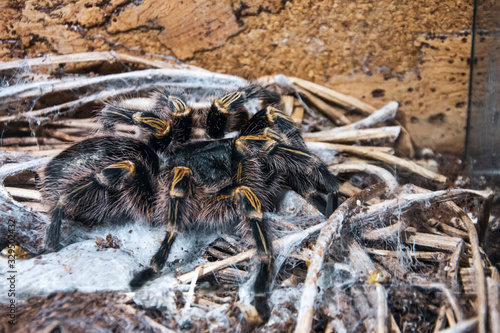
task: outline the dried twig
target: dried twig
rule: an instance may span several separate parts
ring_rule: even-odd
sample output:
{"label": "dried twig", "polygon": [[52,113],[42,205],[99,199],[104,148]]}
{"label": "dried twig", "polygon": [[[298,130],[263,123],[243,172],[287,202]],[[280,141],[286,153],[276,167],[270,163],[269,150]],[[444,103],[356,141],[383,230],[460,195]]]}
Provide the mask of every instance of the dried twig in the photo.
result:
{"label": "dried twig", "polygon": [[388,307],[387,303],[386,292],[383,286],[379,283],[375,283],[375,288],[377,296],[377,333],[384,333],[388,332]]}
{"label": "dried twig", "polygon": [[293,77],[287,77],[290,81],[300,87],[329,101],[348,109],[357,109],[365,112],[370,114],[374,112],[375,108],[351,96],[345,95],[337,92],[333,90],[317,84],[308,81]]}
{"label": "dried twig", "polygon": [[477,329],[478,325],[478,318],[476,317],[471,319],[463,321],[447,329],[438,332],[443,333],[463,333],[472,332]]}
{"label": "dried twig", "polygon": [[429,191],[425,193],[413,193],[400,195],[395,199],[387,200],[381,203],[367,207],[367,209],[353,216],[352,219],[360,220],[360,221],[374,218],[378,218],[383,215],[384,212],[391,214],[395,212],[403,212],[413,207],[419,207],[422,202],[428,202],[433,203],[450,201],[468,195],[472,195],[484,198],[488,196],[491,192],[466,189],[452,189],[450,190],[435,191],[433,192]]}
{"label": "dried twig", "polygon": [[315,247],[315,253],[311,261],[308,271],[303,292],[302,294],[295,332],[309,332],[311,327],[313,316],[317,284],[327,247],[330,243],[334,235],[338,235],[344,220],[347,216],[350,210],[357,205],[357,201],[365,201],[384,192],[387,189],[385,183],[380,183],[366,189],[346,200],[332,215],[327,222],[326,226],[322,228]]}
{"label": "dried twig", "polygon": [[116,89],[112,86],[117,83],[120,87],[124,82],[128,82],[127,86],[132,85],[137,89],[145,85],[157,84],[158,86],[163,85],[185,87],[221,88],[229,85],[233,87],[245,85],[246,81],[238,77],[210,72],[205,71],[181,69],[150,69],[146,70],[94,77],[82,77],[57,80],[50,80],[9,87],[0,91],[0,102],[5,103],[17,100],[42,96],[46,94],[98,85],[105,85],[109,88]]}
{"label": "dried twig", "polygon": [[376,176],[381,182],[385,182],[390,190],[395,188],[399,185],[397,181],[393,175],[388,171],[380,167],[369,164],[365,164],[357,163],[355,164],[351,163],[342,164],[334,165],[329,166],[329,170],[335,174],[341,173],[354,172],[364,172]]}
{"label": "dried twig", "polygon": [[462,256],[464,248],[464,241],[462,240],[454,251],[450,259],[449,260],[448,267],[449,269],[447,273],[448,279],[451,283],[452,290],[454,291],[458,291],[459,289],[458,272],[459,274],[459,263],[460,259]]}
{"label": "dried twig", "polygon": [[[252,249],[220,261],[205,263],[197,267],[201,267],[201,271],[199,275],[199,279],[214,272],[251,258],[256,249]],[[323,222],[315,225],[304,230],[279,239],[273,242],[273,247],[278,248],[299,242],[310,235],[320,230],[324,226],[326,222]],[[177,277],[178,282],[175,286],[188,283],[194,279],[196,267],[195,270],[181,275]]]}
{"label": "dried twig", "polygon": [[41,200],[41,196],[39,192],[40,191],[21,188],[9,187],[5,187],[5,189],[9,192],[11,196],[21,198],[39,201]]}
{"label": "dried twig", "polygon": [[368,147],[347,146],[347,145],[312,142],[308,142],[307,146],[312,149],[330,149],[342,152],[349,153],[382,161],[400,168],[405,169],[439,183],[444,183],[448,180],[446,177],[424,168],[410,161],[387,154],[376,151]]}
{"label": "dried twig", "polygon": [[386,139],[395,140],[399,135],[402,127],[396,126],[392,126],[390,127],[385,127],[369,129],[360,129],[348,130],[339,132],[335,131],[331,132],[329,131],[325,131],[308,133],[304,133],[303,136],[307,141],[320,142],[352,142],[372,140],[379,139]]}
{"label": "dried twig", "polygon": [[[391,102],[387,104],[387,105],[371,114],[371,115],[359,121],[345,126],[333,128],[333,129],[318,132],[308,133],[304,133],[304,138],[311,141],[332,141],[333,138],[340,136],[340,133],[347,132],[356,132],[356,130],[360,130],[372,127],[378,123],[394,118],[397,110],[398,104],[397,102]],[[388,127],[383,129],[387,131],[392,131],[393,127]],[[397,126],[394,128],[398,128],[397,135],[399,134],[401,127]],[[358,131],[359,133],[363,133],[363,131]]]}
{"label": "dried twig", "polygon": [[446,305],[442,305],[439,310],[438,315],[434,329],[434,333],[436,333],[443,329],[445,327],[446,323],[446,312],[447,308]]}
{"label": "dried twig", "polygon": [[190,287],[188,293],[186,297],[186,302],[184,308],[186,310],[190,308],[194,295],[195,285],[196,287],[196,282],[200,273],[201,269],[202,269],[201,266],[199,266],[195,269],[194,274],[194,276],[191,282]]}
{"label": "dried twig", "polygon": [[22,67],[29,67],[55,65],[67,63],[101,62],[107,62],[111,63],[118,62],[124,62],[142,64],[154,68],[164,68],[195,67],[193,66],[183,65],[181,66],[168,62],[146,59],[112,51],[107,52],[95,52],[75,53],[67,55],[53,55],[36,58],[12,61],[4,63],[0,63],[0,71],[15,69]]}
{"label": "dried twig", "polygon": [[500,304],[499,300],[500,296],[500,287],[499,282],[491,278],[487,278],[488,295],[489,295],[488,302],[489,300],[489,319],[490,325],[489,325],[491,333],[500,333]]}
{"label": "dried twig", "polygon": [[336,124],[340,125],[351,124],[351,121],[345,116],[344,111],[328,104],[319,98],[310,93],[305,90],[299,88],[299,93],[307,98],[318,110],[321,113]]}
{"label": "dried twig", "polygon": [[139,88],[134,87],[122,89],[101,91],[97,93],[68,102],[34,111],[30,111],[19,114],[8,116],[4,116],[0,117],[0,122],[27,120],[39,117],[46,117],[57,112],[58,115],[71,111],[76,108],[89,103],[96,102],[101,102],[116,96],[124,95],[129,93],[156,87],[158,85],[154,84],[155,85],[149,85]]}

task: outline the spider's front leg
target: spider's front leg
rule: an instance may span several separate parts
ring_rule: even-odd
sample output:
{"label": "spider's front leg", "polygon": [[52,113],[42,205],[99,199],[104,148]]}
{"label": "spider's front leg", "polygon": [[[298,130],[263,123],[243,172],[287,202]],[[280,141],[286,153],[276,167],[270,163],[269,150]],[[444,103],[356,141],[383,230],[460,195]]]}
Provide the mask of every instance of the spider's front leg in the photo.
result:
{"label": "spider's front leg", "polygon": [[242,136],[266,135],[265,130],[275,129],[278,134],[282,134],[285,136],[279,141],[284,141],[288,144],[300,147],[305,147],[305,143],[298,129],[290,116],[286,115],[284,112],[277,109],[272,106],[268,106],[258,112],[250,119],[245,127],[240,134]]}
{"label": "spider's front leg", "polygon": [[190,139],[192,131],[193,117],[191,108],[188,107],[183,99],[177,96],[169,94],[168,92],[165,92],[159,99],[157,103],[157,108],[162,106],[166,108],[171,111],[173,132],[173,141],[182,143],[187,141]]}
{"label": "spider's front leg", "polygon": [[263,100],[266,105],[279,102],[281,98],[279,94],[270,91],[258,85],[251,85],[228,94],[214,101],[207,115],[206,125],[207,129],[207,134],[212,138],[221,138],[224,136],[229,115],[234,112],[241,109],[246,102],[255,98]]}
{"label": "spider's front leg", "polygon": [[166,210],[167,230],[163,241],[158,251],[152,258],[150,262],[150,267],[136,274],[130,283],[130,285],[133,289],[138,288],[156,277],[164,266],[168,257],[172,245],[178,232],[179,226],[182,220],[185,207],[185,198],[190,190],[192,174],[192,172],[188,167],[178,166],[172,170],[172,180]]}
{"label": "spider's front leg", "polygon": [[254,304],[257,311],[265,323],[270,318],[270,309],[268,301],[273,273],[273,255],[272,242],[270,238],[267,226],[267,221],[263,218],[262,205],[259,199],[249,187],[244,186],[240,186],[233,190],[233,199],[240,204],[244,213],[246,222],[252,231],[253,237],[256,243],[258,266],[258,271],[256,280],[254,284]]}
{"label": "spider's front leg", "polygon": [[161,151],[166,150],[170,144],[172,140],[171,122],[160,118],[154,112],[129,108],[119,105],[110,104],[103,109],[99,115],[99,119],[106,131],[114,131],[117,124],[124,124],[137,126],[146,133],[146,137],[149,144],[154,150]]}
{"label": "spider's front leg", "polygon": [[110,104],[105,107],[99,115],[100,121],[106,130],[113,131],[118,123],[138,126],[141,130],[145,132],[149,145],[154,149],[158,151],[163,151],[167,150],[172,140],[176,142],[186,142],[191,136],[193,118],[192,111],[181,97],[170,94],[167,90],[162,93],[158,94],[156,104],[153,111],[144,110],[131,108],[120,104]]}

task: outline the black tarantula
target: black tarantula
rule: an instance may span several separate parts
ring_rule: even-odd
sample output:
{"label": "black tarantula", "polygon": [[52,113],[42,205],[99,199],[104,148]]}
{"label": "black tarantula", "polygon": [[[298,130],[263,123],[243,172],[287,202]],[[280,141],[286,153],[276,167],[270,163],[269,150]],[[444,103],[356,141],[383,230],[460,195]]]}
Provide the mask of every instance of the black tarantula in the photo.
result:
{"label": "black tarantula", "polygon": [[[166,226],[166,234],[160,248],[152,258],[148,268],[136,274],[130,284],[132,288],[139,287],[159,274],[164,266],[174,239],[179,232],[196,228],[226,228],[238,226],[251,231],[257,250],[258,273],[254,286],[254,305],[263,319],[267,320],[270,314],[268,303],[273,266],[273,251],[269,225],[263,213],[273,210],[276,197],[283,187],[289,187],[310,201],[326,216],[330,216],[336,206],[338,185],[335,178],[320,159],[307,150],[303,139],[290,117],[274,107],[280,102],[280,95],[257,85],[250,85],[230,93],[214,101],[209,108],[189,108],[182,94],[173,94],[167,91],[156,94],[156,105],[146,111],[122,103],[106,105],[98,117],[104,128],[102,132],[75,144],[52,159],[40,173],[40,186],[44,201],[50,205],[51,223],[47,230],[46,246],[48,251],[58,251],[62,220],[69,219],[89,226],[107,221],[116,223],[121,220],[145,220],[153,224]],[[119,134],[115,129],[116,124],[126,124],[138,126],[141,135],[135,138]],[[251,99],[260,99],[265,107],[249,119],[244,104]],[[240,133],[234,138],[224,138],[225,134],[236,127]],[[195,140],[194,133],[204,129],[204,135]]]}

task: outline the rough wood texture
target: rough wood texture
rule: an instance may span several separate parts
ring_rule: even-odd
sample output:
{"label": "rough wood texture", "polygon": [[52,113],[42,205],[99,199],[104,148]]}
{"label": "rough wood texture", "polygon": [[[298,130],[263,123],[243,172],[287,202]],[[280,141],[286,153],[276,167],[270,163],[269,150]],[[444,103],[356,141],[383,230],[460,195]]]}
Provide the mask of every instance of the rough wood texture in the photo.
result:
{"label": "rough wood texture", "polygon": [[394,2],[389,0],[356,2],[345,0],[330,1],[304,0],[285,1],[277,0],[231,0],[215,1],[189,0],[178,3],[147,0],[140,2],[125,0],[103,1],[99,0],[79,1],[62,0],[55,3],[38,0],[24,0],[14,1],[0,0],[0,62],[46,54],[64,54],[81,52],[114,50],[133,55],[146,55],[152,59],[176,59],[217,72],[229,73],[248,78],[280,73],[305,79],[330,86],[339,91],[359,98],[377,107],[390,100],[399,100],[410,133],[418,146],[443,151],[462,152],[464,147],[464,131],[466,112],[466,98],[471,36],[461,32],[471,30],[473,0],[440,2],[427,0]]}

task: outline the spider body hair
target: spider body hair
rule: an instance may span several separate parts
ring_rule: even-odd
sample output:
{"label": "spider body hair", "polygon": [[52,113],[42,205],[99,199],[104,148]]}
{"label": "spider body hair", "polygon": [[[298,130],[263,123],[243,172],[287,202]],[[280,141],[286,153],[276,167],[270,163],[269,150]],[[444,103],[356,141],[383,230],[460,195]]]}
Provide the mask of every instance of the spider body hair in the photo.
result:
{"label": "spider body hair", "polygon": [[[289,117],[274,106],[280,99],[279,95],[257,85],[250,85],[236,90],[214,100],[209,108],[192,108],[186,103],[182,94],[175,95],[167,91],[155,94],[156,102],[152,109],[134,108],[123,103],[107,105],[98,118],[105,128],[102,132],[75,144],[52,159],[40,173],[40,186],[43,198],[50,207],[51,223],[47,230],[46,248],[50,251],[59,249],[60,230],[63,219],[77,221],[89,226],[107,221],[115,223],[125,220],[144,220],[154,225],[164,226],[166,232],[162,244],[151,260],[149,268],[136,273],[130,284],[132,288],[137,288],[160,274],[177,234],[187,230],[204,228],[226,230],[236,229],[251,236],[255,242],[257,253],[257,278],[254,284],[254,304],[261,317],[266,321],[270,315],[268,300],[273,272],[272,228],[264,213],[273,211],[275,202],[281,190],[288,187],[305,197],[328,217],[336,206],[337,181],[320,159],[307,150],[302,136]],[[240,118],[246,112],[244,104],[253,99],[262,100],[264,107],[243,124]],[[124,136],[115,131],[116,124],[135,125],[142,133],[136,138]],[[240,132],[233,138],[223,138],[235,125]],[[204,127],[204,137],[195,137],[194,132]]]}

